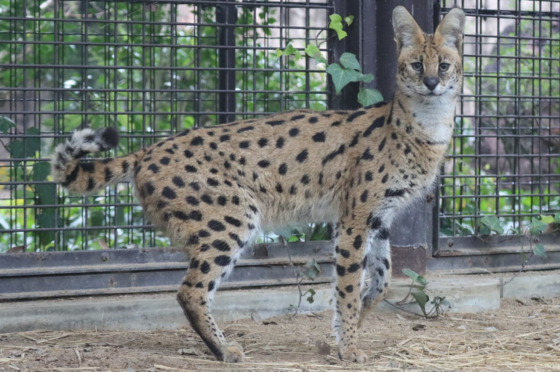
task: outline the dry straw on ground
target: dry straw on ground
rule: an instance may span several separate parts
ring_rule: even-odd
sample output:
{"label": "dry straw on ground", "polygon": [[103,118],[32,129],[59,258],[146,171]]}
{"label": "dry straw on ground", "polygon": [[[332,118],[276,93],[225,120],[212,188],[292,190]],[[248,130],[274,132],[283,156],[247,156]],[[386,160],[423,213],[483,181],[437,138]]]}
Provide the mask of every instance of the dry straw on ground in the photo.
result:
{"label": "dry straw on ground", "polygon": [[560,371],[560,299],[543,300],[536,299],[524,301],[505,300],[501,310],[482,314],[452,314],[433,321],[394,313],[378,313],[372,317],[361,332],[360,347],[368,353],[370,360],[366,365],[357,365],[339,361],[336,355],[336,343],[330,330],[330,312],[312,315],[285,316],[263,321],[240,321],[223,325],[227,337],[238,341],[246,350],[247,360],[244,364],[228,365],[212,360],[201,341],[190,329],[148,332],[52,332],[40,331],[0,335],[0,371],[124,371],[128,372],[195,371],[412,371]]}

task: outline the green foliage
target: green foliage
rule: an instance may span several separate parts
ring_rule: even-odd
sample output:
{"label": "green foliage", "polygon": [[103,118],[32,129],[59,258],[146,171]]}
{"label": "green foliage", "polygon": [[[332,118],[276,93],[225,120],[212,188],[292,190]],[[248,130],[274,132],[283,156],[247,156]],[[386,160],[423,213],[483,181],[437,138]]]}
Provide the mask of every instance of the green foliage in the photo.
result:
{"label": "green foliage", "polygon": [[[329,17],[331,21],[329,25],[329,28],[333,30],[337,33],[338,39],[341,40],[347,36],[347,32],[343,31],[342,17],[337,14],[333,14]],[[350,21],[350,25],[352,23],[353,19]]]}
{"label": "green foliage", "polygon": [[[425,318],[433,318],[439,316],[444,312],[444,308],[450,309],[451,305],[444,297],[436,296],[430,303],[430,298],[425,291],[428,282],[425,277],[418,274],[410,269],[406,268],[402,269],[402,273],[413,279],[413,283],[410,287],[411,289],[409,293],[400,303],[402,304],[407,299],[409,295],[412,296],[420,308]],[[428,310],[426,306],[429,302],[432,306],[432,308]]]}

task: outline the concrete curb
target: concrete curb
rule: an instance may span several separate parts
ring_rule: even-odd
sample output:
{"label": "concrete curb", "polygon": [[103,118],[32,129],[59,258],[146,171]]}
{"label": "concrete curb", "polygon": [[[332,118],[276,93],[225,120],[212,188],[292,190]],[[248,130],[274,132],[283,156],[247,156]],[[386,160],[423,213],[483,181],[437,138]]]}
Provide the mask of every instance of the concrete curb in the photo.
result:
{"label": "concrete curb", "polygon": [[[171,329],[189,326],[173,293],[161,293],[153,295],[137,295],[105,297],[95,297],[59,300],[0,303],[0,333],[19,332],[42,329],[55,330],[84,330],[88,329],[109,330],[138,330]],[[297,288],[292,287],[217,292],[212,309],[216,320],[220,323],[246,318],[260,320],[293,312],[289,305],[297,305],[299,298]],[[427,290],[430,297],[437,296],[446,297],[452,304],[451,312],[464,313],[472,313],[499,309],[500,303],[500,277],[476,276],[428,277],[429,284]],[[560,272],[555,272],[548,274],[521,275],[503,288],[503,297],[525,298],[534,296],[549,297],[560,295]],[[313,287],[316,292],[312,305],[303,299],[300,313],[317,312],[333,308],[331,286],[319,285]],[[409,281],[394,281],[387,299],[391,302],[402,300],[407,294]],[[383,302],[377,310],[395,312],[395,308]],[[417,312],[417,305],[411,305],[409,309]],[[512,277],[503,275],[504,279]]]}

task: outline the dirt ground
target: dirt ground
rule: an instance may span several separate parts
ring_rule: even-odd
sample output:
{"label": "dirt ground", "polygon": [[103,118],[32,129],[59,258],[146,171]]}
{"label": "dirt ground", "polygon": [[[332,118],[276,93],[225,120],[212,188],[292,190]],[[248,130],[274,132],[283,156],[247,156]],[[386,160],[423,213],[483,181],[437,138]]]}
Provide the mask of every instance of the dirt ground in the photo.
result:
{"label": "dirt ground", "polygon": [[123,371],[127,372],[194,371],[361,371],[560,371],[560,298],[545,300],[536,298],[527,301],[504,300],[499,311],[477,314],[449,314],[437,319],[426,320],[404,313],[383,312],[372,315],[364,328],[360,330],[360,347],[370,356],[367,365],[356,365],[338,360],[331,325],[332,311],[308,315],[284,316],[257,322],[253,320],[237,321],[222,325],[227,338],[237,340],[244,348],[247,359],[243,364],[225,364],[214,361],[197,335],[190,328],[171,331],[137,332],[59,332],[41,331],[6,334],[0,334],[0,371]]}

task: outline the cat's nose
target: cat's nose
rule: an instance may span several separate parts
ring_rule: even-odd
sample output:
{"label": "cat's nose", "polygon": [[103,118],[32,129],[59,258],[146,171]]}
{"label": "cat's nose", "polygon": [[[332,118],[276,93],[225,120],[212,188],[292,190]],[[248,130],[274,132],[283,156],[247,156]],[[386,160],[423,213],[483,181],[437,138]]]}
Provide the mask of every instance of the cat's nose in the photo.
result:
{"label": "cat's nose", "polygon": [[435,77],[425,77],[423,80],[424,83],[429,90],[432,91],[436,88],[439,83],[439,78]]}

